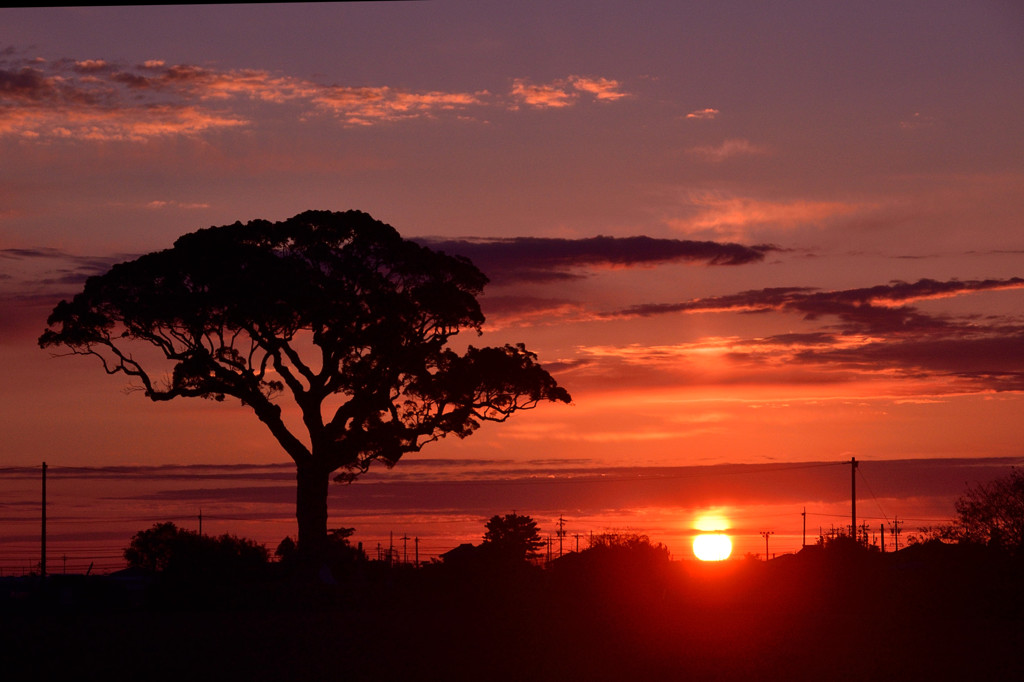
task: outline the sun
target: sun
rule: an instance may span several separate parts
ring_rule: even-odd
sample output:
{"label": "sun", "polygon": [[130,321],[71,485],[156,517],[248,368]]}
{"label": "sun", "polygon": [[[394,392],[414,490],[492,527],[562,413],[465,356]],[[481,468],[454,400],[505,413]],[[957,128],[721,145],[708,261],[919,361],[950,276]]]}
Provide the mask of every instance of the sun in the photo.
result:
{"label": "sun", "polygon": [[702,561],[721,561],[726,559],[730,556],[732,549],[732,542],[728,535],[721,533],[707,533],[696,536],[693,542],[693,550],[696,557]]}

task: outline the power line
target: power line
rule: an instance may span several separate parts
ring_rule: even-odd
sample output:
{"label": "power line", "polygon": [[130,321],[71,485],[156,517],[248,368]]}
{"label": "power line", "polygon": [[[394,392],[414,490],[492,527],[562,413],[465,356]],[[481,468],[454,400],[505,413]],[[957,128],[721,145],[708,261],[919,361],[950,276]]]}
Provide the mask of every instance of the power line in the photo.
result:
{"label": "power line", "polygon": [[867,487],[870,494],[878,507],[880,514],[881,512],[887,523],[889,520],[878,499],[866,478],[862,470],[859,470],[860,475],[861,479]]}

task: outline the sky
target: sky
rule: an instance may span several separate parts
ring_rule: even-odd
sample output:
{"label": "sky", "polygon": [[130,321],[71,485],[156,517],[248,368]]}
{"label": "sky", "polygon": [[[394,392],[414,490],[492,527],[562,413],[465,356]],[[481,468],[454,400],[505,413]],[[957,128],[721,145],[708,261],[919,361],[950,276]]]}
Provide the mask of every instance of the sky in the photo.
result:
{"label": "sky", "polygon": [[[948,518],[963,485],[994,475],[1024,456],[1024,9],[1016,2],[673,2],[507,3],[441,1],[0,9],[0,405],[6,425],[0,459],[19,495],[0,505],[9,543],[28,541],[32,488],[16,469],[48,462],[86,508],[133,495],[108,493],[83,471],[121,471],[125,485],[177,502],[129,518],[137,527],[155,514],[193,519],[197,499],[159,486],[165,466],[287,465],[285,455],[245,407],[194,400],[154,405],[85,358],[55,358],[35,344],[53,305],[117,262],[170,246],[177,236],[205,227],[255,219],[283,220],[308,209],[364,210],[422,244],[470,257],[492,280],[480,301],[488,320],[478,344],[525,343],[573,397],[572,405],[546,405],[461,441],[449,438],[376,478],[332,491],[332,519],[373,547],[386,529],[430,536],[435,548],[477,536],[491,513],[534,513],[547,533],[562,513],[576,533],[627,527],[646,532],[681,556],[697,515],[728,511],[751,553],[763,547],[757,529],[775,528],[780,551],[799,549],[802,509],[829,523],[846,513],[824,480],[778,479],[785,499],[735,483],[814,464],[848,496],[850,458],[879,496],[873,520]],[[486,510],[443,482],[465,480],[467,467],[496,486],[526,474],[557,480],[584,474],[612,479],[581,497],[565,485],[515,485]],[[390,510],[351,507],[360,486],[398,484],[403,471],[430,473],[435,500],[394,502]],[[691,498],[639,492],[625,484],[631,475],[675,481],[698,472],[714,485]],[[223,532],[256,531],[224,490],[202,503],[221,512]],[[886,468],[909,459],[947,476],[940,487]],[[66,535],[78,537],[101,518],[75,516]]]}

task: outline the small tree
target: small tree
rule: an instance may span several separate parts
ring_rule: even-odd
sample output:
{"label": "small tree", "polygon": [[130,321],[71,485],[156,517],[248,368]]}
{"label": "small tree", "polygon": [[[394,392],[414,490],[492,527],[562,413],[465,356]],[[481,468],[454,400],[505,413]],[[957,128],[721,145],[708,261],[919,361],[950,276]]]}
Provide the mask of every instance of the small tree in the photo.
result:
{"label": "small tree", "polygon": [[295,559],[297,552],[297,546],[295,542],[290,536],[285,536],[275,550],[274,554],[280,562],[288,563]]}
{"label": "small tree", "polygon": [[486,531],[483,537],[483,545],[504,558],[517,561],[525,561],[537,556],[544,543],[538,531],[536,521],[529,516],[510,513],[503,516],[495,515],[488,520],[485,525]]}
{"label": "small tree", "polygon": [[393,228],[360,212],[309,211],[282,222],[255,221],[205,229],[180,237],[171,248],[114,266],[107,274],[88,279],[82,292],[55,307],[39,345],[99,358],[108,374],[123,374],[139,382],[145,396],[156,402],[194,396],[222,401],[229,395],[249,407],[296,464],[298,548],[303,555],[322,557],[327,548],[327,499],[330,476],[349,483],[377,462],[393,467],[401,457],[447,435],[469,436],[485,421],[500,422],[543,401],[570,402],[570,398],[522,344],[467,349],[460,355],[448,347],[449,339],[465,328],[480,333],[484,318],[476,299],[488,279],[466,259],[432,251],[402,238]]}
{"label": "small tree", "polygon": [[960,532],[952,534],[965,541],[982,544],[1016,555],[1024,551],[1024,471],[1013,467],[1009,474],[1001,478],[969,488],[965,494],[956,501],[955,508],[958,514],[958,521],[955,527]]}

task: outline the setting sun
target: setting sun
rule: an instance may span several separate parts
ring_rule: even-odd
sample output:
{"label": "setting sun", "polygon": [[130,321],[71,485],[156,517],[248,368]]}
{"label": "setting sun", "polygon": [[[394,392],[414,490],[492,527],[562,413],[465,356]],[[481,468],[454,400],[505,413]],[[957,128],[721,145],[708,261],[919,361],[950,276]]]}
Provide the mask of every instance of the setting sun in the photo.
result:
{"label": "setting sun", "polygon": [[721,533],[709,533],[696,536],[693,542],[693,551],[695,556],[702,561],[721,561],[726,559],[730,556],[732,549],[732,542],[728,535]]}

